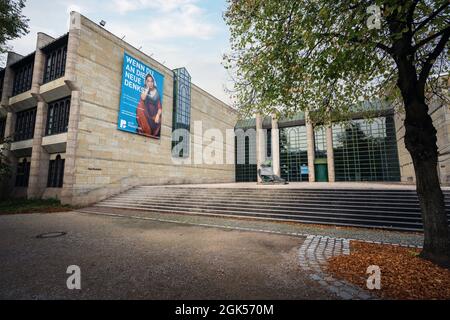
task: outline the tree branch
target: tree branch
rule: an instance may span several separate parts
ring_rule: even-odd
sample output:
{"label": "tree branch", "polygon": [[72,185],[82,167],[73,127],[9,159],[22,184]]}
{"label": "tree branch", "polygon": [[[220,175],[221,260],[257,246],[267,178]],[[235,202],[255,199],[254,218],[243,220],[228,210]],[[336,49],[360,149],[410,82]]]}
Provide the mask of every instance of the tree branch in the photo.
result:
{"label": "tree branch", "polygon": [[419,76],[419,81],[418,85],[422,88],[425,88],[425,84],[434,63],[434,62],[439,56],[443,51],[450,37],[450,28],[447,28],[438,43],[434,49],[428,56],[423,66]]}
{"label": "tree branch", "polygon": [[413,47],[413,51],[415,51],[421,47],[422,46],[429,42],[438,37],[446,32],[447,32],[450,30],[450,26],[438,32],[420,41]]}
{"label": "tree branch", "polygon": [[427,18],[421,22],[419,24],[415,29],[413,32],[413,34],[420,30],[422,28],[430,21],[435,18],[438,14],[445,10],[448,5],[449,7],[449,3],[447,2],[444,3],[444,4],[435,11]]}

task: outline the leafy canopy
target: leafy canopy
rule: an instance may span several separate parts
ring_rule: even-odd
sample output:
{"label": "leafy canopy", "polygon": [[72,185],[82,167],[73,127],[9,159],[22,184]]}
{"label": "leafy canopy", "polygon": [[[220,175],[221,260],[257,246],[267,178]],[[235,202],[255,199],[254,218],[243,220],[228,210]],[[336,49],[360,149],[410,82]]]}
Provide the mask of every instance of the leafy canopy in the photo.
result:
{"label": "leafy canopy", "polygon": [[8,49],[6,43],[9,41],[19,37],[28,33],[28,24],[29,20],[22,14],[22,10],[25,6],[25,0],[0,0],[0,53],[5,53]]}
{"label": "leafy canopy", "polygon": [[398,44],[410,43],[408,59],[412,59],[417,69],[417,77],[423,76],[430,86],[434,78],[428,75],[448,72],[448,49],[437,57],[432,56],[435,47],[442,41],[447,45],[450,17],[448,0],[404,0],[377,0],[371,1],[331,0],[228,0],[228,9],[224,15],[231,32],[231,53],[224,58],[226,68],[231,69],[235,83],[234,99],[243,117],[256,113],[292,115],[300,111],[313,110],[317,121],[328,122],[331,114],[337,114],[344,117],[352,112],[365,109],[362,101],[399,100],[399,91],[396,85],[398,74],[395,58],[400,52]]}

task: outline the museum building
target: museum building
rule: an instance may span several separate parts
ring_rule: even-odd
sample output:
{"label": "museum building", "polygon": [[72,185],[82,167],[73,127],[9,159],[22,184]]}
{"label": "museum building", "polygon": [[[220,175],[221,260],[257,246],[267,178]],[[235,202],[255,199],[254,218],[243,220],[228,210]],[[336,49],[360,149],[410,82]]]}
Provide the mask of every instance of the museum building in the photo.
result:
{"label": "museum building", "polygon": [[[246,182],[258,182],[257,168],[269,160],[275,173],[290,182],[335,182],[358,181],[414,183],[414,176],[411,160],[404,146],[402,117],[388,106],[381,108],[375,117],[369,121],[356,115],[352,121],[328,126],[313,126],[302,113],[290,119],[257,116],[253,119],[238,120],[237,111],[192,83],[188,70],[182,67],[174,70],[168,68],[87,18],[76,12],[71,12],[69,33],[55,39],[43,33],[38,33],[35,53],[23,56],[9,51],[6,67],[0,71],[0,137],[12,167],[10,183],[4,186],[15,196],[33,198],[59,198],[64,203],[75,205],[91,204],[140,185]],[[443,184],[450,184],[450,117],[448,104],[434,103],[430,109],[438,134],[440,179]],[[227,138],[229,131],[236,133],[229,139],[225,139],[214,146],[233,162],[212,163],[189,161],[180,164],[173,161],[173,147],[181,142],[185,147],[174,156],[183,159],[190,158],[194,149],[208,147],[211,142],[201,137],[209,130],[214,130]],[[185,133],[173,138],[179,128]],[[200,129],[193,130],[194,124],[201,122]]]}

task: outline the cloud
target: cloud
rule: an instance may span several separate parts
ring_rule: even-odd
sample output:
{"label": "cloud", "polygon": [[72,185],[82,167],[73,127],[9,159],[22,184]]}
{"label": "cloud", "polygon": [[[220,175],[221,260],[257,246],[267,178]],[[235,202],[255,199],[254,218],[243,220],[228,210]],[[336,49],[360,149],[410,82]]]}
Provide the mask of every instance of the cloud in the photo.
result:
{"label": "cloud", "polygon": [[119,13],[123,14],[134,11],[148,9],[152,9],[157,10],[163,12],[169,12],[174,10],[182,6],[190,4],[197,2],[197,0],[114,0],[113,5],[114,10]]}
{"label": "cloud", "polygon": [[195,4],[197,0],[115,0],[113,4],[113,10],[121,14],[132,12],[135,13],[148,13],[148,20],[152,21],[143,27],[148,29],[153,39],[165,39],[182,37],[187,38],[209,39],[217,32],[217,28],[212,24],[205,21],[205,11]]}

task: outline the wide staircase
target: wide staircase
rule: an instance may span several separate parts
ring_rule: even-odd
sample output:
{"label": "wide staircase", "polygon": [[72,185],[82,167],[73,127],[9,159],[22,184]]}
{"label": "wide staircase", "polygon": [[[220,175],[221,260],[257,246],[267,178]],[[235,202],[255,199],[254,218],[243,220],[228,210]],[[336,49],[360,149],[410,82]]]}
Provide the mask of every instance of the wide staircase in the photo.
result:
{"label": "wide staircase", "polygon": [[[367,189],[303,189],[281,188],[237,188],[170,186],[165,187],[141,186],[98,203],[89,210],[100,208],[119,208],[161,213],[180,213],[253,218],[280,221],[289,221],[305,223],[377,228],[410,231],[423,231],[418,199],[415,190]],[[445,191],[447,217],[450,222],[450,190]]]}

